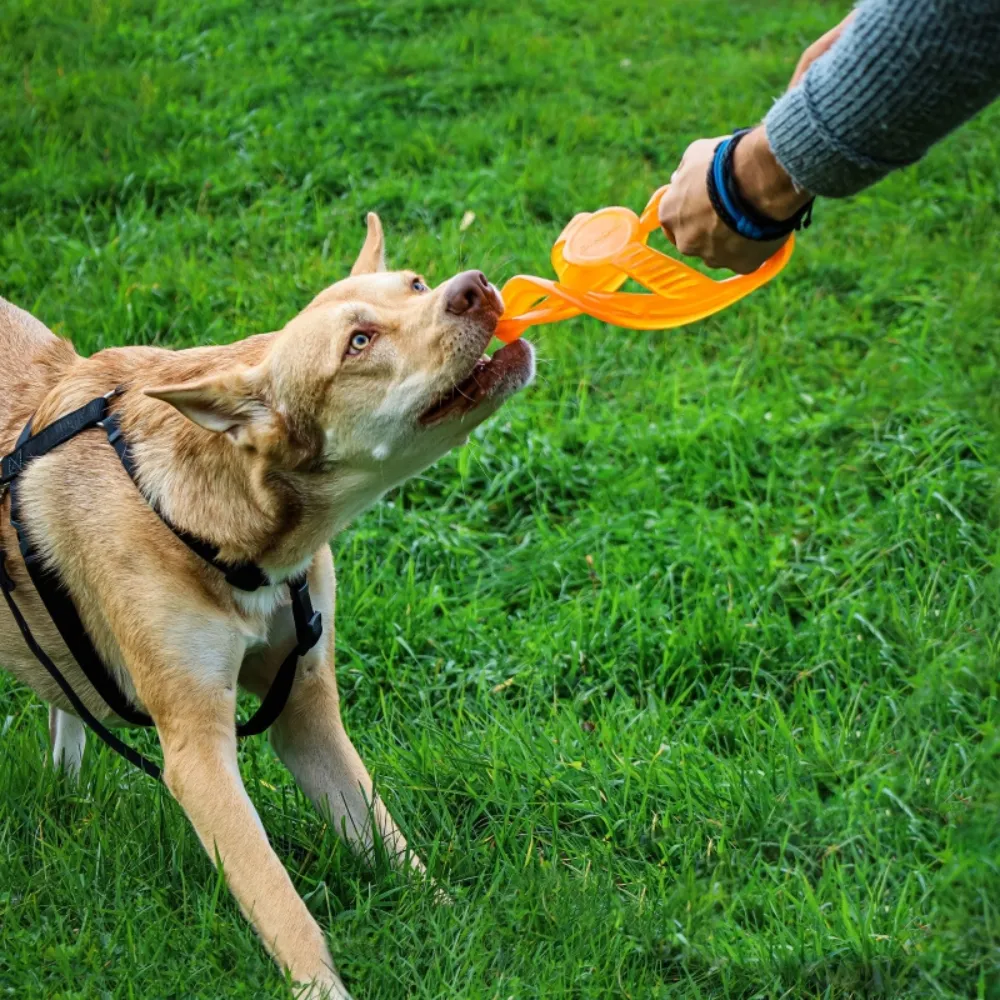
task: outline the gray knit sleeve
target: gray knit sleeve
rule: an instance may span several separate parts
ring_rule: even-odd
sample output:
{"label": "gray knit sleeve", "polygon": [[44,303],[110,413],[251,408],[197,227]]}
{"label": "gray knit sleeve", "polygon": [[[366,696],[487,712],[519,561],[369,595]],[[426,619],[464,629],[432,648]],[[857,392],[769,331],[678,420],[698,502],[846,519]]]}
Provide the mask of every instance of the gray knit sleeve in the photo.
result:
{"label": "gray knit sleeve", "polygon": [[810,67],[801,84],[776,101],[764,122],[771,150],[796,184],[814,194],[832,197],[846,196],[867,187],[891,171],[919,160],[930,146],[991,102],[1000,92],[1000,0],[865,0],[837,43]]}

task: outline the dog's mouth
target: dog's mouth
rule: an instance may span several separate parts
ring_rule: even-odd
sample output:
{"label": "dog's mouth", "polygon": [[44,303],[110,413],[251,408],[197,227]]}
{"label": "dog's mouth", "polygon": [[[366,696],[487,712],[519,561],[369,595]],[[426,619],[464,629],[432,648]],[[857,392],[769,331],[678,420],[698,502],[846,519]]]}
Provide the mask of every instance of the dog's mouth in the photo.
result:
{"label": "dog's mouth", "polygon": [[487,402],[498,402],[525,387],[534,376],[534,351],[530,344],[523,340],[517,340],[497,350],[491,357],[483,356],[474,365],[469,375],[447,393],[437,399],[419,418],[419,423],[425,427],[435,425],[449,419],[465,417]]}

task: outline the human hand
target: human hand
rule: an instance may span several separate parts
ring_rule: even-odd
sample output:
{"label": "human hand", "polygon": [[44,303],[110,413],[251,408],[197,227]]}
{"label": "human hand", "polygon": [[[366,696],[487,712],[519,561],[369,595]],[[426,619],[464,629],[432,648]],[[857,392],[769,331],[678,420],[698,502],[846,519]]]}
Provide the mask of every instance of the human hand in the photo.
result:
{"label": "human hand", "polygon": [[[697,140],[688,147],[659,205],[659,221],[666,235],[683,254],[699,257],[711,267],[726,267],[743,274],[753,271],[772,255],[788,238],[765,242],[747,240],[726,226],[717,215],[708,196],[706,178],[717,145],[725,137]],[[741,141],[734,153],[733,172],[741,194],[755,208],[763,214],[779,221],[790,217],[811,198],[807,191],[798,191],[770,150],[763,127],[758,127]],[[789,84],[789,90],[798,85],[812,63],[832,47],[855,16],[853,9],[841,22],[810,45],[801,55]]]}
{"label": "human hand", "polygon": [[[751,273],[777,251],[789,237],[767,242],[749,241],[731,229],[719,218],[708,196],[706,177],[717,145],[724,137],[697,140],[688,147],[659,205],[659,221],[666,235],[683,254],[700,257],[709,267],[725,267],[742,274]],[[788,219],[811,198],[808,193],[797,190],[770,150],[763,127],[759,127],[743,138],[734,151],[733,171],[741,193],[747,201],[762,213],[776,220]]]}

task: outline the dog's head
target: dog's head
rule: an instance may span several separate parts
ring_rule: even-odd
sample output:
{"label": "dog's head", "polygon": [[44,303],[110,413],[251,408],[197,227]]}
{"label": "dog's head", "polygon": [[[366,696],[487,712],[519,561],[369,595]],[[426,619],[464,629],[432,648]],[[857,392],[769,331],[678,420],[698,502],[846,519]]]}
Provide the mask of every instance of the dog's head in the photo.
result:
{"label": "dog's head", "polygon": [[260,363],[218,372],[192,383],[148,390],[203,428],[226,435],[233,447],[270,470],[356,484],[347,492],[359,494],[357,507],[422,469],[468,437],[469,432],[497,410],[504,401],[531,381],[534,371],[533,349],[522,340],[484,356],[504,307],[500,295],[480,271],[464,271],[432,290],[415,271],[386,271],[382,225],[376,215],[369,214],[367,238],[349,277],[327,288],[270,340]]}

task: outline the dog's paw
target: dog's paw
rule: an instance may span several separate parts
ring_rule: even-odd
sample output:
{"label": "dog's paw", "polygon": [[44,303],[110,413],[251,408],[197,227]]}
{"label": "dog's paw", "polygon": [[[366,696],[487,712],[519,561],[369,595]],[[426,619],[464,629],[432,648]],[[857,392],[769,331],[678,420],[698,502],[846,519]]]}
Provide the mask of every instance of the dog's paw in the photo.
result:
{"label": "dog's paw", "polygon": [[418,878],[426,882],[432,891],[435,905],[454,905],[454,899],[451,894],[442,887],[437,879],[429,874],[422,860],[415,854],[410,854],[409,859],[409,865],[411,873]]}
{"label": "dog's paw", "polygon": [[430,885],[433,891],[433,897],[435,905],[442,906],[452,906],[456,903],[454,897],[437,883],[435,879],[430,879]]}
{"label": "dog's paw", "polygon": [[339,978],[335,978],[335,981],[324,983],[314,982],[306,984],[297,984],[292,992],[296,1000],[353,1000]]}

